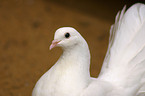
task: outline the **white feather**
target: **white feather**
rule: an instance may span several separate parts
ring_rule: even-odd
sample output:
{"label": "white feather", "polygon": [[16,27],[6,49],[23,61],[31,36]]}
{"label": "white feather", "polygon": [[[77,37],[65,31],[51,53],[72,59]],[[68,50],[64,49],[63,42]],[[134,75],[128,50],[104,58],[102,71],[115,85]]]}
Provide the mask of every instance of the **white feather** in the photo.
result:
{"label": "white feather", "polygon": [[133,89],[135,94],[135,90],[138,91],[138,90],[141,86],[141,80],[143,79],[143,75],[145,72],[145,5],[143,4],[135,4],[124,13],[125,7],[122,11],[121,14],[117,15],[116,18],[115,24],[111,27],[110,33],[111,37],[109,47],[107,53],[108,53],[105,60],[104,61],[103,67],[99,77],[100,78],[105,81],[107,81],[113,84],[127,89],[128,88]]}
{"label": "white feather", "polygon": [[91,83],[89,85],[84,91],[81,96],[145,96],[145,88],[142,88],[142,91],[138,91],[143,85],[145,82],[144,73],[145,75],[145,5],[143,4],[139,4],[139,3],[134,5],[125,12],[125,6],[122,11],[118,13],[115,20],[115,24],[111,26],[108,51],[105,58],[101,72],[98,78],[97,79],[93,79]]}

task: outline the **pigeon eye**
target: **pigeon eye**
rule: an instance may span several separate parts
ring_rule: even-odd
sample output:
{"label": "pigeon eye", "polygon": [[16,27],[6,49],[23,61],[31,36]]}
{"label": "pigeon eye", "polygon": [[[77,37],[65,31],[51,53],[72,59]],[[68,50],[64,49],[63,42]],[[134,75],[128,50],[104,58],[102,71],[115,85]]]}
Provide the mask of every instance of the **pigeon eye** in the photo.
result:
{"label": "pigeon eye", "polygon": [[65,35],[66,38],[69,38],[70,36],[69,32],[68,34],[67,32]]}

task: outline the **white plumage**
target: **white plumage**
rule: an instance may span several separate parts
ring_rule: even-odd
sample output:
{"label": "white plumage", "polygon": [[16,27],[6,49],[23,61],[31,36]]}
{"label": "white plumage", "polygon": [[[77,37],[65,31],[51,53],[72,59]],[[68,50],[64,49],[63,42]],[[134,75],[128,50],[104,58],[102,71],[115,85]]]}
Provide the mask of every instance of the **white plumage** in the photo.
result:
{"label": "white plumage", "polygon": [[75,29],[70,27],[66,27],[58,29],[55,33],[54,40],[49,48],[51,49],[56,46],[63,48],[63,53],[59,59],[54,66],[41,77],[37,83],[33,91],[32,96],[145,96],[145,90],[144,86],[145,80],[145,42],[145,5],[139,3],[134,5],[125,12],[125,6],[122,11],[117,14],[116,18],[115,23],[111,28],[110,33],[110,37],[108,50],[103,64],[102,69],[98,78],[94,78],[90,77],[89,69],[90,65],[90,54],[88,46],[85,40]]}

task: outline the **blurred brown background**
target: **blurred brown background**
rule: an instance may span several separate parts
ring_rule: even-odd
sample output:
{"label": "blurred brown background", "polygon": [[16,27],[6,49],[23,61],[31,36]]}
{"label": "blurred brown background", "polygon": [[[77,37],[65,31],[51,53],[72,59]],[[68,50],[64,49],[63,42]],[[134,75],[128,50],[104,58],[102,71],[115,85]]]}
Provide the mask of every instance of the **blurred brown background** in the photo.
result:
{"label": "blurred brown background", "polygon": [[[65,26],[71,26],[77,29],[83,36],[87,41],[89,45],[91,52],[91,75],[96,76],[98,75],[107,49],[109,33],[110,26],[113,24],[115,16],[119,10],[121,10],[125,4],[129,7],[136,2],[140,2],[140,1],[130,0],[115,0],[117,1],[109,0],[66,0],[0,0],[0,74],[0,96],[30,96],[33,88],[36,82],[40,77],[43,74],[57,61],[62,52],[60,48],[56,48],[50,51],[48,49],[49,45],[50,45],[53,38],[54,33],[57,28]],[[143,2],[145,1],[141,0],[141,2],[145,3]]]}

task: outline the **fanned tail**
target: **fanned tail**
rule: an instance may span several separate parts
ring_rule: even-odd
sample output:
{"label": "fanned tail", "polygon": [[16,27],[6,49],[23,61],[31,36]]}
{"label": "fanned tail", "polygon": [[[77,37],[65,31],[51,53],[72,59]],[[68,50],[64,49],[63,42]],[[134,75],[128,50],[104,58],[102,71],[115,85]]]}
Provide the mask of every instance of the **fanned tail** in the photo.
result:
{"label": "fanned tail", "polygon": [[111,26],[110,32],[109,43],[108,48],[105,59],[104,58],[104,62],[101,70],[100,75],[103,74],[104,70],[106,70],[107,67],[108,69],[107,65],[108,67],[108,63],[110,59],[110,53],[112,45],[113,45],[116,34],[116,32],[119,26],[121,20],[125,12],[126,6],[125,5],[123,9],[120,14],[120,10],[117,14],[115,20],[115,24]]}
{"label": "fanned tail", "polygon": [[145,83],[143,79],[144,79],[145,69],[145,5],[139,3],[134,5],[125,12],[125,6],[122,11],[118,13],[116,17],[115,23],[116,24],[112,25],[110,32],[110,37],[108,50],[103,65],[99,78],[100,78],[107,81],[112,82],[119,86],[129,88],[135,88],[139,89],[143,83]]}

